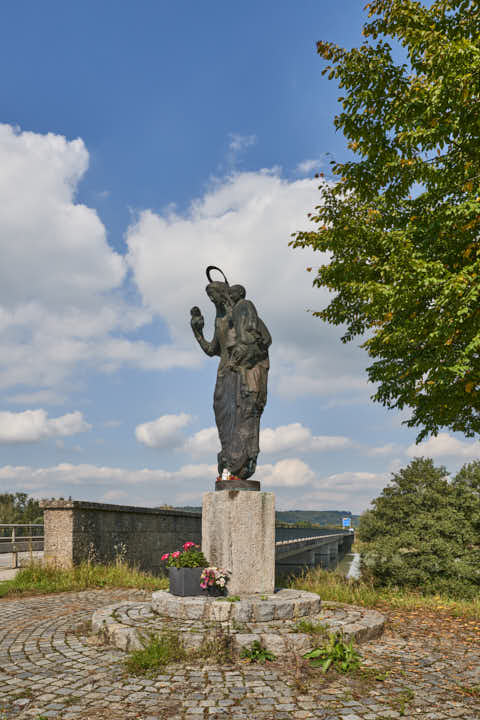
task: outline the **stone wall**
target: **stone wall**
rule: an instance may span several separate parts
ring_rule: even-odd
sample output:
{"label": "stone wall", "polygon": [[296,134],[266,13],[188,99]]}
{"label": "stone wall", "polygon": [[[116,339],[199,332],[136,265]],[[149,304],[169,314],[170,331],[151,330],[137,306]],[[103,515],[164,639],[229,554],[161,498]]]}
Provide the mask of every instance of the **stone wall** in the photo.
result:
{"label": "stone wall", "polygon": [[63,567],[70,567],[88,559],[96,562],[109,563],[122,556],[128,564],[136,566],[143,570],[158,574],[164,570],[160,558],[163,553],[175,550],[188,540],[201,544],[201,513],[170,509],[156,509],[67,500],[45,500],[40,503],[44,511],[44,554],[45,560]]}

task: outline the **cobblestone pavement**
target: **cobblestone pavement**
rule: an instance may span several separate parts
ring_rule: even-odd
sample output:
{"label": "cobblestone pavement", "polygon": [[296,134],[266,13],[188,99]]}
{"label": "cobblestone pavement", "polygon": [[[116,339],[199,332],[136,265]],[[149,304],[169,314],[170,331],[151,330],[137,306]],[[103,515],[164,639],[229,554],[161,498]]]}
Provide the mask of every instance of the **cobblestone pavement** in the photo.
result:
{"label": "cobblestone pavement", "polygon": [[382,637],[361,646],[364,664],[377,669],[358,677],[323,675],[320,670],[309,669],[293,657],[286,663],[263,666],[239,664],[227,666],[196,664],[169,666],[159,675],[151,679],[128,676],[123,668],[124,652],[94,643],[86,628],[94,609],[125,600],[145,600],[145,594],[123,590],[107,591],[100,590],[14,600],[0,600],[0,720],[44,720],[48,718],[94,720],[186,720],[190,718],[282,720],[314,718],[324,720],[384,720],[392,718],[440,720],[480,720],[480,653],[478,627],[475,623],[445,617],[432,620],[419,613],[391,613],[389,626]]}

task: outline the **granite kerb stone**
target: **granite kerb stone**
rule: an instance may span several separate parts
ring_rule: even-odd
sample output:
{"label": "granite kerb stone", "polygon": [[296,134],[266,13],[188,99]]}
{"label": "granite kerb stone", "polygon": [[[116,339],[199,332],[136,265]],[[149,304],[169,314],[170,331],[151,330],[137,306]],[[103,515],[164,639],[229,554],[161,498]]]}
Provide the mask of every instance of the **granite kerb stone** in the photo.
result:
{"label": "granite kerb stone", "polygon": [[185,619],[196,619],[222,621],[234,620],[238,622],[263,622],[316,615],[320,611],[321,601],[317,594],[308,592],[284,589],[272,594],[263,596],[257,595],[246,595],[235,601],[229,602],[227,598],[191,597],[184,597],[172,596],[166,591],[157,591],[152,594],[152,609],[159,615],[180,620]]}

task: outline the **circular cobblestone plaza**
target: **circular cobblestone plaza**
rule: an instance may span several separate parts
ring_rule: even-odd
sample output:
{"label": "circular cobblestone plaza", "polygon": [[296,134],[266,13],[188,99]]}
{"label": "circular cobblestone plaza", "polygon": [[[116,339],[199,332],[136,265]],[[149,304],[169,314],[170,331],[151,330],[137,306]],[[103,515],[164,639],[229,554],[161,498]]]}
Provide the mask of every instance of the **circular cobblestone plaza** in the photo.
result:
{"label": "circular cobblestone plaza", "polygon": [[132,676],[125,671],[125,652],[102,642],[91,630],[92,615],[98,609],[116,605],[147,602],[151,595],[138,591],[114,590],[91,591],[0,601],[0,720],[62,718],[120,720],[134,718],[141,720],[177,720],[189,718],[237,718],[273,720],[318,718],[324,720],[384,720],[388,718],[443,720],[480,720],[480,649],[478,623],[453,617],[403,611],[387,613],[387,625],[381,637],[363,642],[359,647],[363,666],[372,670],[364,675],[346,676],[310,668],[295,653],[265,665],[246,664],[240,660],[228,665],[217,665],[191,659],[185,664],[168,666],[154,677]]}

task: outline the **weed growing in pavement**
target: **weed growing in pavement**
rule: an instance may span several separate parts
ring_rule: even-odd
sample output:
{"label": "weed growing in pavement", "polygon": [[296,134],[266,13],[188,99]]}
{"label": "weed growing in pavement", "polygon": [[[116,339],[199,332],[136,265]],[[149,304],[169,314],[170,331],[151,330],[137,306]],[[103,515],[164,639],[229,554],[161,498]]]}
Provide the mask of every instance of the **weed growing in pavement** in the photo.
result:
{"label": "weed growing in pavement", "polygon": [[302,633],[306,633],[312,635],[319,635],[328,636],[328,629],[323,624],[319,623],[315,623],[308,620],[303,619],[298,621],[294,627],[294,632]]}
{"label": "weed growing in pavement", "polygon": [[480,684],[479,684],[472,686],[457,685],[459,691],[474,698],[480,698]]}
{"label": "weed growing in pavement", "polygon": [[122,560],[118,560],[110,565],[94,564],[88,561],[72,568],[65,569],[51,565],[45,565],[34,562],[21,569],[13,579],[0,583],[0,597],[33,594],[43,594],[70,591],[79,591],[89,588],[107,588],[120,587],[152,590],[161,589],[168,589],[168,578],[160,578],[131,567]]}
{"label": "weed growing in pavement", "polygon": [[352,640],[346,643],[340,634],[330,634],[326,645],[322,647],[318,647],[302,656],[309,660],[311,667],[321,667],[325,674],[331,668],[343,673],[350,673],[356,671],[360,666],[360,654],[354,649]]}
{"label": "weed growing in pavement", "polygon": [[258,640],[255,640],[249,648],[245,647],[242,650],[241,654],[241,658],[248,660],[251,663],[256,663],[265,664],[268,660],[268,662],[276,660],[276,656],[265,648]]}
{"label": "weed growing in pavement", "polygon": [[413,701],[415,694],[411,689],[406,689],[401,692],[394,698],[394,702],[398,709],[400,716],[404,716],[406,713],[407,705]]}
{"label": "weed growing in pavement", "polygon": [[132,651],[125,660],[125,667],[128,673],[134,675],[141,675],[152,676],[159,670],[168,664],[175,662],[180,662],[186,659],[187,655],[186,651],[181,640],[177,634],[173,632],[165,632],[158,636],[150,636],[144,639],[144,647],[138,650]]}
{"label": "weed growing in pavement", "polygon": [[196,654],[198,658],[207,659],[213,663],[224,664],[231,664],[234,660],[233,638],[228,630],[219,625],[205,638]]}
{"label": "weed growing in pavement", "polygon": [[240,596],[236,595],[232,595],[232,596],[219,597],[215,599],[218,603],[220,601],[233,603],[241,600]]}
{"label": "weed growing in pavement", "polygon": [[239,633],[246,633],[249,631],[246,623],[240,622],[233,618],[231,621],[231,629]]}

